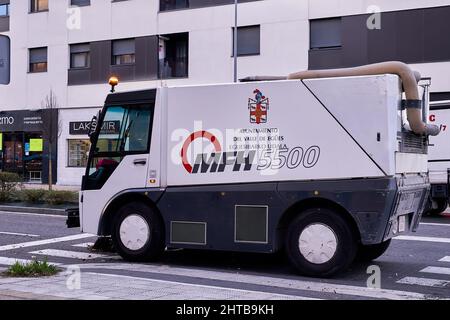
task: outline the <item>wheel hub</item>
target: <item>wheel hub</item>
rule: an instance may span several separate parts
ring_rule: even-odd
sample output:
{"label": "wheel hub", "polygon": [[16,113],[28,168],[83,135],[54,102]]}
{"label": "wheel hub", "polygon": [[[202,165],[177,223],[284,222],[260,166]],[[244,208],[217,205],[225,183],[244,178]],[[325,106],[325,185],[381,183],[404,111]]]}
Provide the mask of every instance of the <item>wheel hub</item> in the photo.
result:
{"label": "wheel hub", "polygon": [[336,235],[332,229],[326,225],[319,223],[311,224],[304,228],[299,237],[299,241],[298,243],[300,251],[304,258],[308,261],[315,264],[322,264],[331,260],[336,253],[338,240]]}
{"label": "wheel hub", "polygon": [[122,243],[126,248],[130,250],[135,251],[142,249],[148,241],[150,236],[150,229],[148,224],[146,220],[142,216],[135,214],[130,215],[123,220],[120,226],[120,238]]}

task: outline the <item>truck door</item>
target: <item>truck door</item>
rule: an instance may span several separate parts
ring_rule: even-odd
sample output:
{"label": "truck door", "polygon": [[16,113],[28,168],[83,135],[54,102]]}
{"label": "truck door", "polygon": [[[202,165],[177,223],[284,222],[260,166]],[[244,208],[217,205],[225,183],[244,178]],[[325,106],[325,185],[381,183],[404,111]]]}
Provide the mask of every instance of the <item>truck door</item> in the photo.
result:
{"label": "truck door", "polygon": [[149,162],[149,153],[151,141],[154,110],[154,102],[152,103],[136,103],[105,106],[97,126],[100,126],[100,130],[94,139],[90,151],[88,167],[82,183],[81,224],[83,232],[97,233],[98,222],[105,207],[114,196],[127,189],[137,189],[146,187]]}

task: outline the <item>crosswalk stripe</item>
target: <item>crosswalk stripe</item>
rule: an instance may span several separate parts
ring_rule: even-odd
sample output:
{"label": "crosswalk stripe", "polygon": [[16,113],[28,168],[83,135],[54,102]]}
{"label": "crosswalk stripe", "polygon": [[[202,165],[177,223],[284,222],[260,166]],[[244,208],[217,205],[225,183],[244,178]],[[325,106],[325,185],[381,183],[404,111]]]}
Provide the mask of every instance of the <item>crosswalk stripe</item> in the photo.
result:
{"label": "crosswalk stripe", "polygon": [[82,239],[87,238],[93,237],[95,236],[90,234],[86,234],[82,233],[84,234],[79,234],[68,236],[57,238],[46,239],[42,240],[34,241],[8,245],[0,246],[0,251],[4,251],[22,248],[28,247],[37,246],[56,243]]}
{"label": "crosswalk stripe", "polygon": [[446,275],[450,275],[450,268],[445,267],[441,267],[429,266],[421,270],[420,271],[420,272],[429,273],[441,274]]}
{"label": "crosswalk stripe", "polygon": [[39,235],[31,234],[22,233],[8,232],[2,232],[4,231],[0,232],[0,234],[9,235],[19,236],[32,237],[39,237]]}
{"label": "crosswalk stripe", "polygon": [[323,299],[311,298],[302,296],[298,296],[281,294],[259,291],[250,290],[225,287],[221,286],[207,285],[186,283],[182,283],[168,280],[154,279],[122,275],[102,273],[88,272],[85,274],[93,275],[97,277],[101,276],[105,277],[109,277],[127,280],[142,281],[150,283],[154,283],[173,284],[179,287],[196,288],[223,290],[231,292],[237,292],[253,294],[266,295],[271,297],[275,297],[279,299],[288,298],[292,298],[302,300],[321,300]]}
{"label": "crosswalk stripe", "polygon": [[396,282],[402,284],[417,285],[431,287],[440,287],[444,288],[450,286],[450,281],[437,279],[424,278],[412,277],[405,277]]}
{"label": "crosswalk stripe", "polygon": [[148,264],[144,265],[117,263],[112,264],[97,264],[79,265],[83,269],[96,269],[123,270],[141,272],[145,272],[175,276],[181,276],[212,279],[233,282],[280,288],[286,288],[304,291],[308,291],[337,294],[379,299],[406,300],[412,300],[425,299],[429,298],[427,295],[415,292],[384,289],[369,288],[364,286],[359,286],[345,285],[333,283],[307,281],[301,280],[271,277],[246,274],[240,274],[216,271],[204,270],[199,270],[184,268],[165,266],[161,266]]}
{"label": "crosswalk stripe", "polygon": [[87,243],[83,243],[71,245],[74,247],[78,247],[85,248],[92,247],[94,244],[94,242],[85,242]]}
{"label": "crosswalk stripe", "polygon": [[420,225],[438,226],[443,226],[450,227],[450,223],[427,223],[421,222]]}
{"label": "crosswalk stripe", "polygon": [[[33,261],[34,260],[25,259],[21,259],[4,257],[0,257],[0,265],[5,265],[9,266],[14,264],[17,262],[24,264],[28,263]],[[48,262],[49,264],[54,265],[61,265],[60,263]]]}
{"label": "crosswalk stripe", "polygon": [[44,250],[39,250],[31,252],[29,253],[33,254],[49,256],[67,258],[86,260],[96,259],[101,258],[108,258],[112,256],[105,255],[86,252],[80,252],[63,250],[53,249],[42,249]]}
{"label": "crosswalk stripe", "polygon": [[450,238],[431,237],[411,236],[399,236],[392,238],[395,240],[401,240],[416,241],[431,242],[446,243],[450,243]]}
{"label": "crosswalk stripe", "polygon": [[450,256],[446,256],[444,257],[439,260],[441,262],[450,262]]}

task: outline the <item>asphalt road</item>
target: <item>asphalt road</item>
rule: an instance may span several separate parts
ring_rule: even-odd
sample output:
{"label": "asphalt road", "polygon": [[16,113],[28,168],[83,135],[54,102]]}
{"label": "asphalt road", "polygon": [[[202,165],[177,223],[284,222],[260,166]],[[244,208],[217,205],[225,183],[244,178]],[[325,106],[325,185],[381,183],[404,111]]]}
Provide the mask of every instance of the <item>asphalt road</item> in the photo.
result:
{"label": "asphalt road", "polygon": [[[166,252],[159,263],[136,264],[126,263],[113,253],[93,252],[87,247],[97,239],[93,235],[79,234],[78,229],[66,229],[64,216],[57,216],[0,212],[0,267],[9,265],[18,259],[28,260],[34,257],[67,266],[79,266],[84,274],[107,280],[97,280],[98,291],[93,285],[91,289],[98,293],[102,287],[111,285],[108,281],[118,281],[132,279],[135,283],[145,281],[137,286],[143,288],[151,282],[153,286],[170,284],[170,293],[165,292],[165,297],[178,299],[215,298],[232,297],[229,292],[242,294],[251,299],[266,299],[269,295],[273,298],[352,299],[450,299],[450,214],[434,218],[424,218],[418,232],[392,241],[390,248],[383,256],[371,263],[361,264],[356,263],[345,273],[331,279],[320,279],[303,277],[296,274],[283,255],[250,254],[180,250]],[[367,281],[370,274],[366,270],[371,264],[380,268],[381,289],[367,288]],[[128,298],[139,297],[139,290],[135,296],[121,295]],[[5,279],[0,278],[0,290]]]}

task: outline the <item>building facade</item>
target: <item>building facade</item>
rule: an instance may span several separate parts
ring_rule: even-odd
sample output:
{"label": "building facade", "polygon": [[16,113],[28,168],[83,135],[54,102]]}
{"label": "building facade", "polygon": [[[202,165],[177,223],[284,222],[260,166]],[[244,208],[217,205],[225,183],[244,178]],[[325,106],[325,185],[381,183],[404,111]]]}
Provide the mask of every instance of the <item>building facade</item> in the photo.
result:
{"label": "building facade", "polygon": [[[19,172],[26,180],[45,183],[49,154],[53,159],[55,164],[55,182],[62,185],[79,185],[86,164],[89,142],[87,135],[90,120],[100,109],[109,90],[106,79],[115,74],[120,80],[118,91],[135,90],[160,86],[233,82],[234,77],[233,48],[234,0],[0,0],[0,36],[0,58],[0,104],[0,170]],[[433,100],[450,100],[450,43],[445,39],[450,30],[450,1],[436,0],[373,1],[359,0],[240,0],[238,7],[238,78],[254,75],[286,75],[299,70],[345,67],[389,60],[400,60],[409,63],[425,77],[432,77]],[[47,103],[51,92],[54,97],[54,103]]]}

